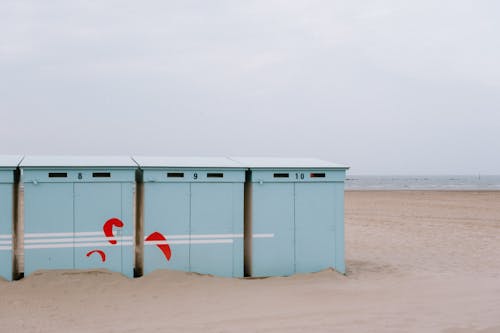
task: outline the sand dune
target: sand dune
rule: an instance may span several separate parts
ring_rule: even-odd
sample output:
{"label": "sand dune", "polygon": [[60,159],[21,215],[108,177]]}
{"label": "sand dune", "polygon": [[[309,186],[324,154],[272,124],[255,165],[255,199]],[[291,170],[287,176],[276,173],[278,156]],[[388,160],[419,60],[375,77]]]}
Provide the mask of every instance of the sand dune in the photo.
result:
{"label": "sand dune", "polygon": [[348,272],[346,276],[330,271],[295,276],[260,279],[231,279],[168,271],[159,271],[133,281],[109,271],[52,271],[38,272],[20,281],[10,283],[0,280],[0,332],[192,332],[402,332],[487,333],[500,332],[500,192],[359,192],[346,192],[346,243]]}

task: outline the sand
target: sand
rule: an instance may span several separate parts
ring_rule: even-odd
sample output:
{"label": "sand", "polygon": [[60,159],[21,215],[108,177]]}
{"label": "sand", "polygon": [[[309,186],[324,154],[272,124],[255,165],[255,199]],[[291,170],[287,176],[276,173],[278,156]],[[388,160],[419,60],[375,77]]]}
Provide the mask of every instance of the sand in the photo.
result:
{"label": "sand", "polygon": [[227,279],[180,272],[159,271],[139,279],[130,280],[118,274],[105,271],[49,271],[36,273],[20,281],[10,283],[0,280],[0,332],[335,332],[402,332],[487,333],[500,332],[500,192],[354,191],[346,193],[346,255],[348,272],[345,276],[329,270],[317,273],[281,278],[253,279]]}

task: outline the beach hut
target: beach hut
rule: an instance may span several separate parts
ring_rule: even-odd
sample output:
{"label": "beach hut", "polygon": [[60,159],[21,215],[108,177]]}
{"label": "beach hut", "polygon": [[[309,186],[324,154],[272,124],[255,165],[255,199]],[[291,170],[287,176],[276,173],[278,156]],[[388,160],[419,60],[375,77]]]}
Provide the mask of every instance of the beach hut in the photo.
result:
{"label": "beach hut", "polygon": [[226,158],[148,157],[133,157],[142,170],[143,185],[144,251],[143,270],[146,274],[157,269],[169,269],[230,277],[243,277],[243,197],[245,170],[237,163]]}
{"label": "beach hut", "polygon": [[17,166],[21,159],[21,156],[0,155],[0,277],[10,281],[13,277],[13,267],[14,263],[13,255],[14,251],[13,247],[14,237],[13,237],[15,209],[16,194],[15,187],[15,182],[17,177],[16,170]]}
{"label": "beach hut", "polygon": [[85,269],[104,268],[121,273],[129,277],[133,277],[134,249],[134,197],[136,165],[131,158],[116,156],[107,157],[99,156],[26,156],[20,165],[22,172],[22,180],[24,187],[24,272],[26,276],[39,269]]}
{"label": "beach hut", "polygon": [[249,169],[245,192],[245,275],[258,277],[269,276],[285,276],[297,273],[315,272],[328,268],[333,268],[340,272],[345,273],[344,252],[344,186],[345,174],[348,167],[316,159],[249,158],[237,157],[232,159]]}

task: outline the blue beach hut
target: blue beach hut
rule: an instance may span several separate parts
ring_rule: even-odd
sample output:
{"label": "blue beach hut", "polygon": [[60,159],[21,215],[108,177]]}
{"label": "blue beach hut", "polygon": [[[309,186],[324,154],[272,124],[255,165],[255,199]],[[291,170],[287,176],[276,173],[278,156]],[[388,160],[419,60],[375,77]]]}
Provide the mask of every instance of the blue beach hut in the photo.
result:
{"label": "blue beach hut", "polygon": [[134,200],[136,164],[130,157],[114,156],[26,156],[20,165],[22,172],[22,182],[24,186],[24,272],[26,276],[39,269],[83,269],[104,268],[132,277],[134,261]]}
{"label": "blue beach hut", "polygon": [[345,273],[344,250],[344,184],[346,171],[348,167],[316,159],[253,158],[243,157],[232,158],[249,170],[245,192],[245,275],[258,277],[269,276],[285,276],[297,273],[315,272],[328,268],[333,268],[341,273]]}
{"label": "blue beach hut", "polygon": [[157,269],[169,269],[230,277],[243,277],[243,195],[245,171],[239,164],[227,158],[179,157],[134,157],[142,171],[144,191],[144,250],[143,269],[145,274]]}

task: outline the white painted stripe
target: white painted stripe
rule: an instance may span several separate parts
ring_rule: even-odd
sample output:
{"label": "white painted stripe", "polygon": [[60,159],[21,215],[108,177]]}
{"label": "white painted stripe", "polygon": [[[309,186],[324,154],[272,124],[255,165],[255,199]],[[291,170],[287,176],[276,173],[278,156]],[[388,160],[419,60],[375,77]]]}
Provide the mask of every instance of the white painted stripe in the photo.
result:
{"label": "white painted stripe", "polygon": [[188,240],[158,241],[147,241],[146,240],[145,245],[165,245],[184,244],[220,244],[224,243],[226,244],[230,244],[234,242],[232,239],[211,239],[209,240]]}
{"label": "white painted stripe", "polygon": [[[38,238],[61,237],[72,237],[95,236],[104,236],[103,231],[97,231],[95,232],[87,232],[65,233],[26,233],[24,238]],[[217,238],[243,238],[243,234],[199,234],[195,235],[184,234],[180,235],[168,235],[167,238],[172,239],[184,239]],[[270,238],[274,237],[274,234],[254,234],[253,237],[258,238]],[[11,235],[0,235],[0,238],[11,238]],[[124,237],[130,237],[128,236],[121,236]]]}
{"label": "white painted stripe", "polygon": [[[60,237],[85,236],[93,236],[98,235],[102,237],[64,238],[24,239],[24,244],[29,244],[48,243],[37,245],[25,245],[26,249],[43,248],[61,248],[74,247],[97,246],[112,246],[101,232],[81,232],[77,233],[32,233],[25,234],[25,238]],[[207,244],[232,243],[233,240],[227,238],[243,238],[243,234],[199,234],[197,235],[167,235],[167,242],[161,241],[146,241],[146,245],[175,244]],[[117,240],[119,244],[124,241],[129,241],[133,240],[133,236],[122,236],[117,238],[111,238],[108,240]],[[274,233],[260,234],[253,234],[252,238],[274,238]],[[2,241],[0,244],[11,244],[10,241]],[[82,243],[85,242],[93,242],[100,241],[103,243]],[[3,235],[3,238],[12,237],[11,235]],[[131,241],[130,243],[122,243],[125,245],[132,245]],[[66,244],[53,244],[55,243],[68,243]]]}
{"label": "white painted stripe", "polygon": [[227,243],[233,243],[233,240],[231,239],[217,239],[213,240],[190,240],[191,244],[210,244]]}
{"label": "white painted stripe", "polygon": [[103,236],[104,237],[98,237],[76,238],[64,238],[42,239],[28,239],[24,240],[25,245],[26,244],[39,243],[55,243],[74,242],[78,242],[101,241],[116,240],[118,241],[133,240],[133,236],[124,236],[116,238],[117,237],[111,238],[107,238]]}
{"label": "white painted stripe", "polygon": [[70,232],[60,233],[25,233],[25,238],[35,238],[54,237],[70,237],[77,236],[75,237],[84,236],[97,236],[101,235],[104,236],[104,235],[103,231],[99,231],[95,232],[78,232],[74,233]]}
{"label": "white painted stripe", "polygon": [[191,235],[190,237],[191,239],[206,238],[243,238],[243,234],[207,234],[205,235]]}
{"label": "white painted stripe", "polygon": [[11,239],[12,237],[12,235],[10,234],[0,234],[0,239]]}
{"label": "white painted stripe", "polygon": [[8,245],[12,244],[12,241],[10,240],[6,240],[4,241],[0,241],[0,245]]}
{"label": "white painted stripe", "polygon": [[267,234],[253,234],[252,237],[255,238],[274,238],[274,233],[271,233]]}
{"label": "white painted stripe", "polygon": [[[25,244],[36,243],[52,243],[70,242],[74,242],[74,238],[56,238],[54,239],[25,239],[24,242]],[[101,240],[102,242],[102,238],[97,240]]]}
{"label": "white painted stripe", "polygon": [[12,247],[6,246],[0,246],[0,250],[12,250]]}
{"label": "white painted stripe", "polygon": [[[109,243],[79,243],[45,244],[37,244],[25,245],[24,249],[43,249],[66,248],[94,247],[123,246],[131,246],[134,244],[131,242],[119,242],[115,245],[113,245]],[[171,245],[176,244],[230,244],[234,242],[232,239],[210,239],[206,240],[185,240],[163,241],[146,241],[144,245],[158,245],[167,244]]]}
{"label": "white painted stripe", "polygon": [[[187,234],[179,235],[167,235],[169,234],[165,235],[167,239],[188,239],[213,238],[243,238],[243,234],[203,234],[191,235]],[[146,235],[145,240],[147,237]]]}
{"label": "white painted stripe", "polygon": [[89,247],[93,247],[124,246],[130,246],[134,245],[133,242],[117,242],[119,243],[113,245],[108,242],[106,243],[80,243],[72,244],[74,243],[52,244],[41,244],[25,245],[24,248],[27,249],[43,249],[64,248],[74,248]]}
{"label": "white painted stripe", "polygon": [[[187,239],[189,238],[189,234],[185,234],[181,235],[166,235],[165,234],[166,238],[171,239]],[[145,239],[148,237],[146,236],[143,238]]]}

